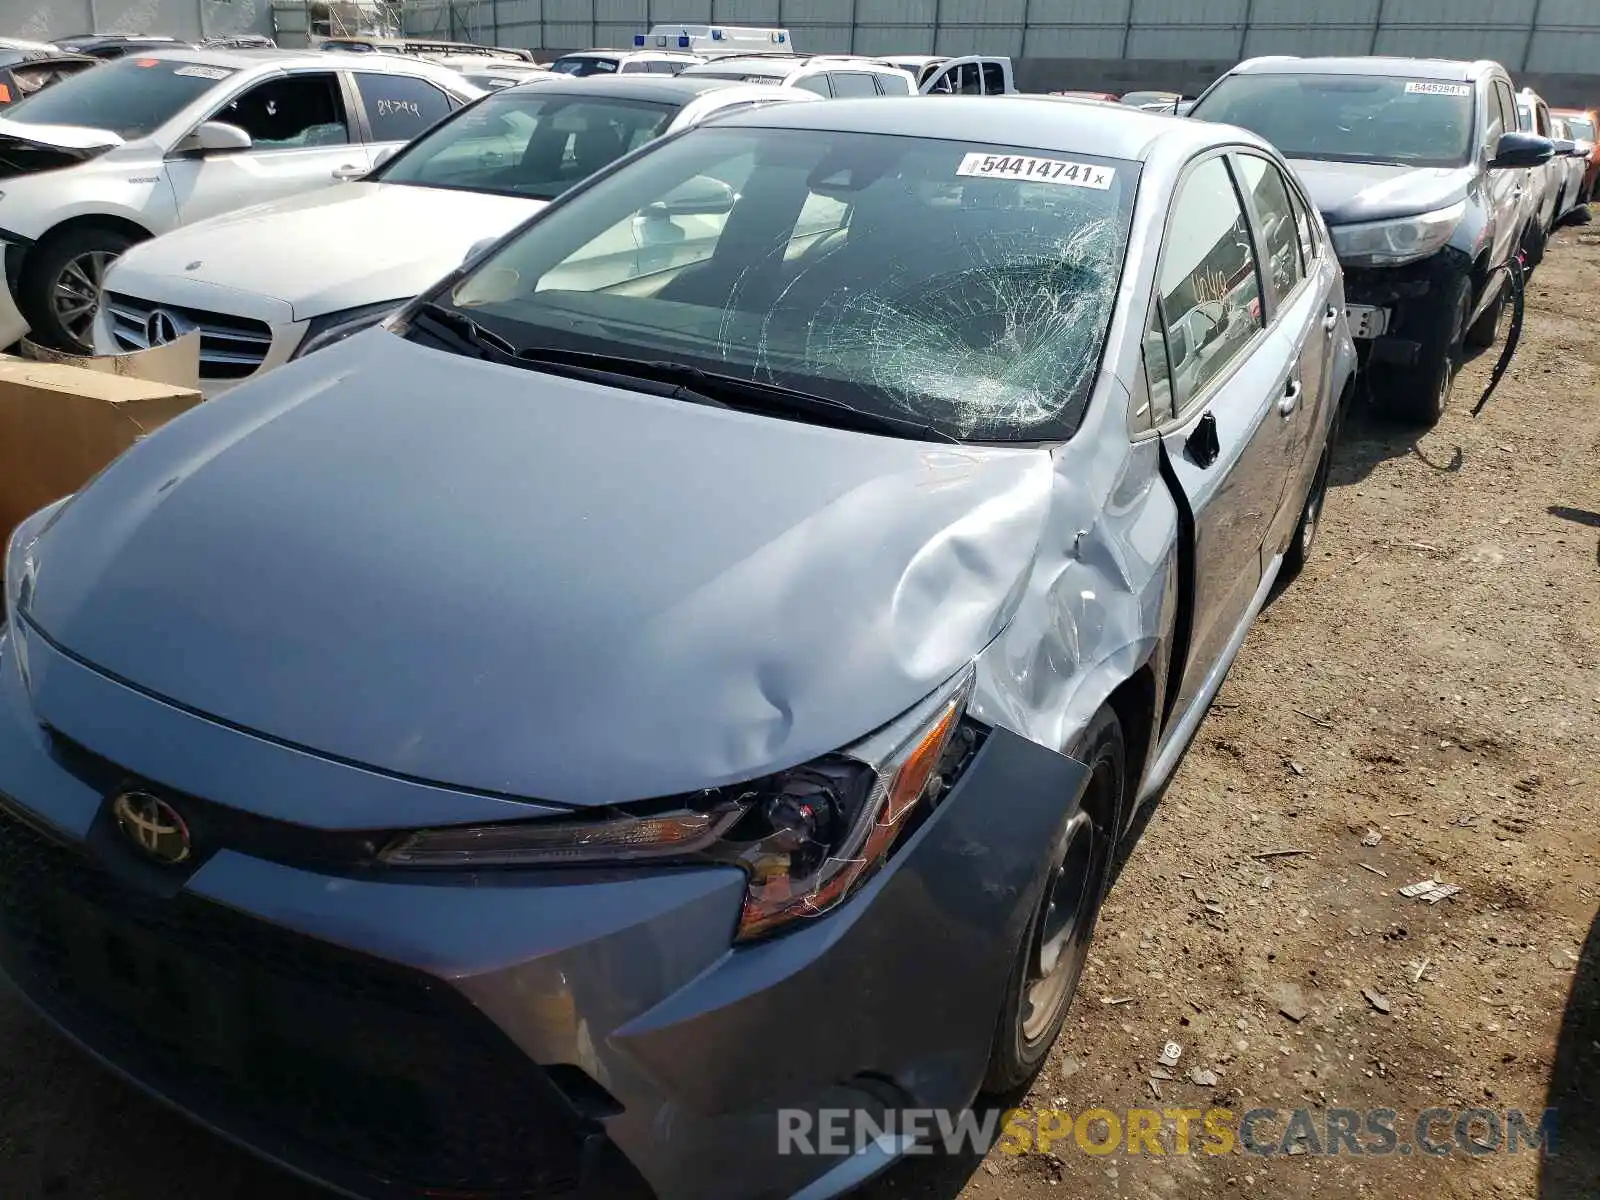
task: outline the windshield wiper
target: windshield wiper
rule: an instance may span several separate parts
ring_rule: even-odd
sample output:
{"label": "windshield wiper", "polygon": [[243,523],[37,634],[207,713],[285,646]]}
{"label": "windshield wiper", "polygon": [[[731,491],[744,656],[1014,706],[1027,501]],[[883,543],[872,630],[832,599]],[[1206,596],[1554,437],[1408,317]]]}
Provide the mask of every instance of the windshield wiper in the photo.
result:
{"label": "windshield wiper", "polygon": [[652,382],[677,389],[674,394],[693,393],[685,397],[741,410],[810,418],[817,423],[898,437],[916,437],[959,444],[959,439],[915,419],[870,412],[837,399],[780,385],[756,381],[669,361],[649,361],[622,356],[544,347],[532,347],[519,351],[516,358],[531,366],[584,370]]}
{"label": "windshield wiper", "polygon": [[515,347],[511,343],[491,332],[463,313],[432,300],[421,305],[409,318],[410,329],[422,328],[434,341],[443,342],[452,352],[504,363],[516,363]]}

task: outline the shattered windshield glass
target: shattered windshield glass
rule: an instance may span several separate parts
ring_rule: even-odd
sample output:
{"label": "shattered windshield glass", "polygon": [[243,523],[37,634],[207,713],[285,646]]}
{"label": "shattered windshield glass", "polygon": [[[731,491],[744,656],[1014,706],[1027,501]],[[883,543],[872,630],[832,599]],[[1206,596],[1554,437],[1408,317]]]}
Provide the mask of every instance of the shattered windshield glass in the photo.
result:
{"label": "shattered windshield glass", "polygon": [[1003,146],[852,132],[707,127],[663,144],[532,223],[451,290],[456,309],[517,350],[574,350],[676,363],[827,397],[868,411],[922,422],[945,434],[976,440],[1046,440],[1071,436],[1093,386],[1121,272],[1138,172],[1137,163]]}

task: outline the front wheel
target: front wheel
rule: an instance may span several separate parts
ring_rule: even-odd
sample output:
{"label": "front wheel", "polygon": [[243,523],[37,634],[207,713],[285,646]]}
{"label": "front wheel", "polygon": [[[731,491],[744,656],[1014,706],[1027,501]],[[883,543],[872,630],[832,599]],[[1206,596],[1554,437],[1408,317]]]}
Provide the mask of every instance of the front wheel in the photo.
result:
{"label": "front wheel", "polygon": [[1003,1001],[982,1090],[1002,1094],[1020,1086],[1037,1071],[1063,1024],[1084,966],[1093,929],[1108,885],[1120,815],[1126,790],[1126,749],[1121,725],[1115,713],[1107,707],[1096,715],[1073,754],[1090,769],[1085,784],[1068,811],[1052,845],[1039,902],[1025,930]]}
{"label": "front wheel", "polygon": [[1428,313],[1419,332],[1417,361],[1411,366],[1390,368],[1374,377],[1374,386],[1385,414],[1406,423],[1427,427],[1435,426],[1449,404],[1463,356],[1464,339],[1471,311],[1472,291],[1470,278],[1465,274],[1452,275],[1441,284],[1437,305]]}
{"label": "front wheel", "polygon": [[81,226],[46,239],[33,251],[23,269],[18,296],[19,307],[29,323],[32,340],[59,350],[82,354],[92,353],[93,327],[105,274],[111,264],[136,240],[121,230],[98,226]]}

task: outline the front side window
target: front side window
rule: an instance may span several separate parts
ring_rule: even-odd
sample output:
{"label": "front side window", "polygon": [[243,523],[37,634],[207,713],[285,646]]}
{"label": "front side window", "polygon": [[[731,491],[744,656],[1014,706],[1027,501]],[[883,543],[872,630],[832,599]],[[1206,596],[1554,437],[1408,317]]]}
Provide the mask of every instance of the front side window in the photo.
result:
{"label": "front side window", "polygon": [[818,74],[799,79],[792,85],[797,88],[813,92],[824,98],[830,98],[833,94],[826,74]]}
{"label": "front side window", "polygon": [[65,79],[6,110],[6,120],[24,124],[80,126],[109,131],[128,141],[149,135],[236,72],[231,69],[170,59],[142,58],[110,62]]}
{"label": "front side window", "polygon": [[360,71],[354,76],[370,126],[373,142],[408,141],[449,114],[451,110],[450,101],[442,91],[421,79],[400,75],[391,75]]}
{"label": "front side window", "polygon": [[1236,159],[1244,191],[1249,195],[1267,258],[1265,276],[1274,311],[1287,300],[1306,272],[1288,186],[1275,165],[1260,156],[1240,154]]}
{"label": "front side window", "polygon": [[292,149],[341,144],[351,141],[342,93],[336,75],[330,72],[300,74],[272,79],[251,88],[218,111],[212,119],[238,126],[251,136],[256,150]]}
{"label": "front side window", "polygon": [[551,84],[533,91],[494,93],[423,136],[382,167],[373,177],[381,182],[461,189],[547,200],[662,133],[678,111],[673,105],[558,92],[552,89],[581,86]]}
{"label": "front side window", "polygon": [[1474,141],[1474,87],[1468,83],[1386,76],[1270,73],[1233,75],[1222,80],[1190,111],[1190,117],[1242,126],[1262,136],[1286,157],[1355,162],[1380,162],[1423,167],[1451,167],[1465,164]]}
{"label": "front side window", "polygon": [[1137,427],[1144,428],[1158,426],[1171,419],[1176,413],[1168,355],[1168,343],[1159,305],[1154,305],[1142,341],[1143,364],[1148,406],[1147,412],[1138,414]]}
{"label": "front side window", "polygon": [[914,94],[910,80],[900,75],[878,74],[876,78],[881,94],[895,96],[905,96]]}
{"label": "front side window", "polygon": [[679,364],[819,395],[874,414],[924,423],[947,435],[982,440],[1051,440],[1071,435],[1093,388],[1120,278],[1139,168],[1136,163],[941,140],[849,132],[707,126],[661,145],[532,224],[451,289],[450,303],[509,346],[569,349]]}
{"label": "front side window", "polygon": [[1224,370],[1263,325],[1257,265],[1246,218],[1224,159],[1218,156],[1202,163],[1187,176],[1176,198],[1161,259],[1158,283],[1171,364],[1173,393],[1178,410],[1183,411]]}
{"label": "front side window", "polygon": [[1532,106],[1520,101],[1517,105],[1518,123],[1518,129],[1523,132],[1535,133],[1535,120]]}
{"label": "front side window", "polygon": [[1593,122],[1586,118],[1571,117],[1566,120],[1571,136],[1577,140],[1591,143],[1596,140],[1596,128]]}

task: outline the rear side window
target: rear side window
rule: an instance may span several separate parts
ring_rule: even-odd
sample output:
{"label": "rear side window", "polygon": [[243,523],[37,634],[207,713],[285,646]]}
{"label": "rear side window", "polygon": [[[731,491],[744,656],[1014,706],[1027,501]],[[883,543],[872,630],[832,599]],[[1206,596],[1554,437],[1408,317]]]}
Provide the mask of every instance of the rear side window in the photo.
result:
{"label": "rear side window", "polygon": [[638,60],[630,60],[624,62],[620,68],[620,73],[649,73],[651,69],[652,64]]}
{"label": "rear side window", "polygon": [[1218,157],[1203,162],[1187,176],[1176,199],[1163,251],[1158,284],[1170,359],[1174,400],[1180,412],[1216,378],[1263,326],[1258,272],[1248,224],[1224,158]]}
{"label": "rear side window", "polygon": [[834,97],[843,98],[869,96],[875,96],[879,94],[872,75],[864,72],[838,72],[830,74]]}
{"label": "rear side window", "polygon": [[1001,64],[993,62],[984,62],[982,66],[982,81],[985,94],[1004,94],[1006,89],[1004,71]]}
{"label": "rear side window", "polygon": [[422,80],[407,76],[357,72],[355,77],[375,143],[408,141],[450,113],[451,104],[443,92]]}
{"label": "rear side window", "polygon": [[794,86],[801,89],[811,91],[825,98],[830,98],[832,94],[827,76],[823,74],[804,78],[796,82]]}
{"label": "rear side window", "polygon": [[351,140],[342,93],[334,72],[315,72],[270,79],[248,90],[220,110],[213,119],[239,126],[249,134],[257,150],[298,149],[347,143]]}
{"label": "rear side window", "polygon": [[1302,248],[1288,187],[1276,165],[1256,155],[1239,155],[1236,160],[1243,190],[1249,195],[1267,258],[1265,277],[1274,309],[1286,301],[1305,274]]}

